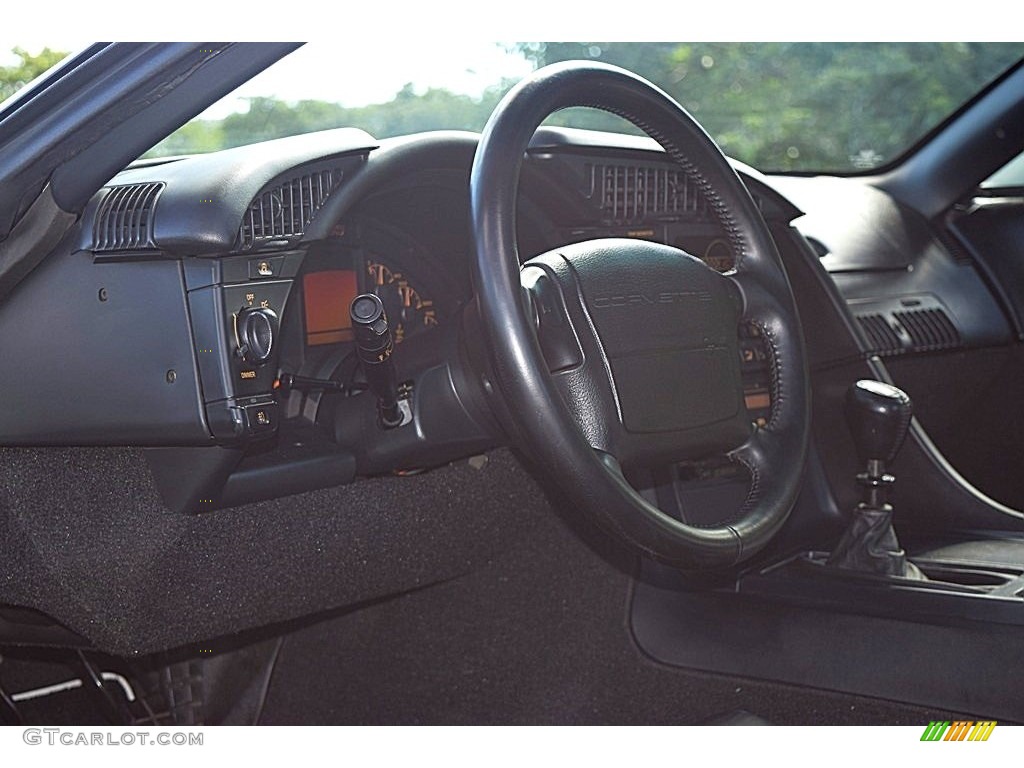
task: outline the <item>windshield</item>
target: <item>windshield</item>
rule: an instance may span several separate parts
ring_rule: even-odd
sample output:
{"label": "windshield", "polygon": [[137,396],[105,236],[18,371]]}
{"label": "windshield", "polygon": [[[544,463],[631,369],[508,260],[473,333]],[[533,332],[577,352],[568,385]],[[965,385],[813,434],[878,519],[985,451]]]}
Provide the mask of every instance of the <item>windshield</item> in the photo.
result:
{"label": "windshield", "polygon": [[[553,42],[495,43],[467,41],[438,48],[428,57],[410,57],[402,49],[386,56],[373,40],[363,46],[311,43],[291,54],[152,148],[144,158],[204,152],[305,132],[343,126],[359,127],[380,138],[434,129],[481,130],[497,101],[516,81],[538,66],[569,59],[592,59],[619,65],[646,77],[678,99],[716,139],[728,155],[764,171],[813,172],[861,172],[882,166],[897,158],[1024,54],[1024,45],[1017,43],[678,43]],[[589,110],[569,110],[551,117],[550,124],[638,132],[619,118]],[[5,96],[26,79],[26,66],[0,67],[0,93]]]}

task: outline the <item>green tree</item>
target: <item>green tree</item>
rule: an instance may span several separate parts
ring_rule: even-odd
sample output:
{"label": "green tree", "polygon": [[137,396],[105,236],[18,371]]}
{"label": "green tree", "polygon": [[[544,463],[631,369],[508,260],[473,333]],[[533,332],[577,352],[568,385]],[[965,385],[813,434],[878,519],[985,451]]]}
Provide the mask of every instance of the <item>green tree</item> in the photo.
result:
{"label": "green tree", "polygon": [[[662,43],[652,44],[599,42],[565,43],[523,43],[519,49],[539,66],[569,59],[595,59],[622,66],[644,76],[676,98],[713,135],[727,153],[762,169],[781,170],[870,168],[897,156],[1023,53],[1021,44],[961,43]],[[612,124],[607,116],[568,111],[551,121],[604,129]]]}
{"label": "green tree", "polygon": [[0,101],[5,100],[29,82],[56,64],[67,56],[66,52],[52,50],[47,47],[37,54],[32,54],[20,47],[15,47],[12,51],[14,55],[20,59],[19,63],[9,66],[0,67]]}
{"label": "green tree", "polygon": [[291,103],[268,97],[251,98],[248,111],[231,114],[219,121],[195,120],[187,124],[149,151],[146,156],[162,156],[209,151],[331,128],[353,126],[361,128],[379,139],[423,131],[447,129],[481,130],[500,97],[512,86],[507,81],[489,89],[478,99],[434,87],[421,94],[416,94],[411,84],[405,86],[388,102],[357,107],[347,107],[331,102],[308,100]]}
{"label": "green tree", "polygon": [[[572,59],[601,60],[637,72],[671,94],[711,133],[728,154],[763,170],[827,171],[871,168],[896,157],[1024,52],[1020,43],[716,43],[545,42],[518,44],[517,49],[537,66]],[[162,155],[206,151],[341,126],[357,126],[380,138],[442,128],[480,130],[510,82],[496,84],[478,99],[434,87],[418,95],[408,84],[387,102],[353,108],[322,101],[287,102],[274,98],[251,98],[248,111],[231,115],[221,121],[193,121],[147,154]],[[573,110],[552,115],[548,124],[640,132],[620,118],[593,110]]]}

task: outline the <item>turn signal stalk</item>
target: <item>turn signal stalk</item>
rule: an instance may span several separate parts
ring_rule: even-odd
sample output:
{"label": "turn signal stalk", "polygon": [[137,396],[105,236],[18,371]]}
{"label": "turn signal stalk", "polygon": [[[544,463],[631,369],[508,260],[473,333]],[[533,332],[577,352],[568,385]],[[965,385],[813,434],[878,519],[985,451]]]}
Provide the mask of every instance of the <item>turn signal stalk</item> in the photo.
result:
{"label": "turn signal stalk", "polygon": [[358,295],[351,303],[350,313],[357,354],[362,364],[369,388],[377,398],[381,423],[386,429],[402,425],[403,415],[400,408],[395,364],[391,357],[393,350],[392,335],[381,298],[371,293]]}

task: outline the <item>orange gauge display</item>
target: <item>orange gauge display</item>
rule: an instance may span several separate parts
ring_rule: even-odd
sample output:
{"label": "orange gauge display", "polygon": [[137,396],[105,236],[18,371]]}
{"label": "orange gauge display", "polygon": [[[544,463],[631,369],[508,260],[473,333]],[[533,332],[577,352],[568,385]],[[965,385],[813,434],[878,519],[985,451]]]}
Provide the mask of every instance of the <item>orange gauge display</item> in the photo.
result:
{"label": "orange gauge display", "polygon": [[437,313],[432,300],[424,298],[402,273],[378,261],[368,261],[366,265],[367,289],[380,297],[384,305],[396,344],[401,343],[407,336],[420,330],[438,325]]}
{"label": "orange gauge display", "polygon": [[725,239],[714,239],[706,248],[703,253],[702,260],[709,266],[716,271],[724,273],[735,268],[735,259],[731,248]]}
{"label": "orange gauge display", "polygon": [[353,270],[331,270],[307,273],[303,280],[307,345],[311,346],[353,341],[349,309],[352,301],[358,293],[358,284],[357,273]]}

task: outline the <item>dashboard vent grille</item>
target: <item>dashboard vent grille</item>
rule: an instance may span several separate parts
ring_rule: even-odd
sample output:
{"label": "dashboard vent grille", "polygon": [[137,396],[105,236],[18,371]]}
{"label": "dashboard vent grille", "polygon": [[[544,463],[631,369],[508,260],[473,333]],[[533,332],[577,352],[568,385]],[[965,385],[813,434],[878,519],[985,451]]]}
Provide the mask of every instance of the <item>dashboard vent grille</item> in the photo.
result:
{"label": "dashboard vent grille", "polygon": [[328,197],[339,186],[343,173],[336,168],[308,173],[294,178],[264,192],[252,202],[243,220],[239,234],[240,249],[250,249],[261,242],[274,239],[284,239],[303,234]]}
{"label": "dashboard vent grille", "polygon": [[591,189],[588,197],[599,200],[604,215],[617,222],[641,221],[649,217],[676,216],[687,214],[698,214],[706,212],[706,203],[703,197],[681,169],[661,166],[645,166],[621,164],[610,165],[594,164],[591,168]]}
{"label": "dashboard vent grille", "polygon": [[156,248],[153,238],[153,221],[156,203],[164,187],[164,183],[147,183],[112,187],[101,203],[94,224],[93,249],[100,252],[148,249]]}
{"label": "dashboard vent grille", "polygon": [[879,354],[896,354],[906,351],[925,352],[961,347],[961,338],[957,329],[944,310],[936,307],[908,310],[900,310],[889,312],[868,313],[857,315],[857,319],[866,337],[872,352]]}
{"label": "dashboard vent grille", "polygon": [[902,351],[902,346],[898,336],[882,314],[867,314],[857,316],[858,321],[867,338],[873,352],[881,354],[890,354]]}
{"label": "dashboard vent grille", "polygon": [[958,331],[944,311],[938,308],[932,308],[901,312],[894,312],[893,316],[906,331],[910,337],[915,350],[922,351],[927,351],[952,348],[960,346],[961,341]]}

